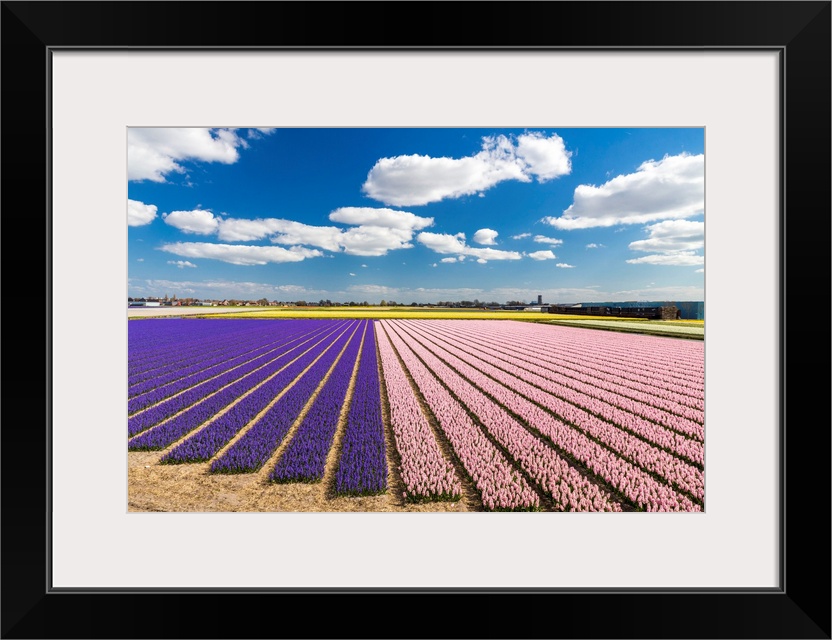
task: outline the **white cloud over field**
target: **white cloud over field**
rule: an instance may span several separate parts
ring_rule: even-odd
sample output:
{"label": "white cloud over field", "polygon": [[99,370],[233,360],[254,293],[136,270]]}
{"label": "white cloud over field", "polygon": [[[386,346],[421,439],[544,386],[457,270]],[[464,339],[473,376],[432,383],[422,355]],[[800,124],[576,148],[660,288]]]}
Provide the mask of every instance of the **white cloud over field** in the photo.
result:
{"label": "white cloud over field", "polygon": [[[226,164],[234,164],[239,158],[239,149],[248,147],[246,140],[236,129],[221,128],[217,129],[203,128],[163,128],[129,127],[127,131],[128,145],[128,181],[139,181],[166,182],[167,176],[172,173],[184,174],[186,170],[181,163],[186,161],[215,162]],[[247,138],[252,139],[271,133],[273,129],[258,129],[253,136],[250,129]]]}
{"label": "white cloud over field", "polygon": [[555,259],[556,257],[554,253],[550,250],[542,250],[540,251],[532,252],[528,254],[529,257],[537,261]]}
{"label": "white cloud over field", "polygon": [[366,195],[387,205],[400,206],[416,206],[475,194],[479,194],[506,180],[530,182],[535,178],[542,183],[571,172],[571,152],[567,151],[563,139],[555,133],[548,137],[539,132],[531,132],[515,137],[503,135],[484,137],[480,151],[471,156],[459,158],[437,157],[414,154],[379,159],[370,171],[362,189]]}
{"label": "white cloud over field", "polygon": [[496,239],[498,232],[491,229],[483,228],[476,231],[473,237],[473,241],[483,245],[497,245]]}
{"label": "white cloud over field", "polygon": [[186,258],[202,258],[213,259],[237,265],[264,265],[270,263],[298,262],[308,258],[323,256],[321,251],[300,247],[293,247],[286,249],[278,247],[185,242],[162,244],[161,250]]}
{"label": "white cloud over field", "polygon": [[206,235],[216,235],[219,240],[226,242],[249,242],[267,239],[273,243],[294,247],[305,245],[350,255],[369,256],[382,256],[392,250],[411,248],[414,231],[433,225],[433,219],[417,216],[409,212],[386,209],[360,208],[340,208],[330,214],[330,220],[355,225],[346,229],[334,226],[316,226],[285,219],[273,218],[241,219],[217,216],[208,210],[176,211],[162,215],[166,223],[186,233]]}
{"label": "white cloud over field", "polygon": [[220,219],[215,217],[210,211],[198,209],[189,211],[174,211],[161,215],[165,223],[180,230],[184,233],[206,235],[215,233],[219,227]]}
{"label": "white cloud over field", "polygon": [[632,264],[647,264],[671,266],[688,266],[704,264],[704,256],[699,255],[695,252],[704,247],[704,223],[699,221],[677,220],[669,220],[645,227],[645,232],[649,235],[646,239],[629,243],[629,249],[653,254],[644,257],[626,260]]}
{"label": "white cloud over field", "polygon": [[563,244],[563,240],[561,239],[554,238],[541,235],[535,235],[534,242],[548,244],[555,246]]}
{"label": "white cloud over field", "polygon": [[676,156],[666,156],[660,160],[649,160],[641,164],[634,173],[620,175],[599,186],[584,184],[575,189],[572,204],[558,217],[552,216],[544,217],[543,221],[559,229],[570,230],[597,227],[608,227],[621,224],[636,224],[668,219],[688,218],[704,212],[704,154],[692,155],[684,153]]}
{"label": "white cloud over field", "polygon": [[141,226],[149,224],[157,217],[157,206],[130,199],[128,199],[127,216],[128,226]]}
{"label": "white cloud over field", "polygon": [[465,241],[465,233],[458,233],[454,235],[426,232],[422,232],[416,236],[417,241],[439,254],[455,254],[477,258],[480,263],[492,260],[518,260],[522,258],[522,254],[515,251],[506,251],[488,248],[476,248],[468,246]]}

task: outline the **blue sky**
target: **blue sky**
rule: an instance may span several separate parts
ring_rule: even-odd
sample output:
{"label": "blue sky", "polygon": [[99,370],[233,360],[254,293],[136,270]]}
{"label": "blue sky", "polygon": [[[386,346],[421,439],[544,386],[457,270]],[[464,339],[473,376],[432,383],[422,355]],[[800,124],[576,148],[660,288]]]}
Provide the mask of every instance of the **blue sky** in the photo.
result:
{"label": "blue sky", "polygon": [[128,133],[128,295],[287,301],[425,302],[473,300],[504,302],[512,300],[560,303],[644,300],[704,300],[704,128],[517,128],[305,128],[269,129],[129,128]]}

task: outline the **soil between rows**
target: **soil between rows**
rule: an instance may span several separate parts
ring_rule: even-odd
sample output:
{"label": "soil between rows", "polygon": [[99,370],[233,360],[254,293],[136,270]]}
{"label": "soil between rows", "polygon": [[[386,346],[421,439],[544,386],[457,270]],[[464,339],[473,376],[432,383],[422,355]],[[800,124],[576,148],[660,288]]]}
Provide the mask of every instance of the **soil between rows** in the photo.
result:
{"label": "soil between rows", "polygon": [[301,483],[277,484],[264,481],[259,474],[208,474],[210,462],[174,465],[158,464],[163,452],[130,451],[128,455],[128,512],[417,512],[471,512],[463,502],[442,502],[419,504],[405,504],[403,499],[392,491],[378,496],[354,497],[327,497],[325,483],[305,484]]}

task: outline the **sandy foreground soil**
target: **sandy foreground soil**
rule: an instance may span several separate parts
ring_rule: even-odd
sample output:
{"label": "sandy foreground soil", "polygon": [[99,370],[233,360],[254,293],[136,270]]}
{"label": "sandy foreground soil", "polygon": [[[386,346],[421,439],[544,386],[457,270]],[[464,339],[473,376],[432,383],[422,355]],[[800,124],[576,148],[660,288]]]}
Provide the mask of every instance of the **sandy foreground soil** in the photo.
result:
{"label": "sandy foreground soil", "polygon": [[319,484],[276,484],[266,481],[267,470],[257,474],[221,475],[208,473],[209,463],[178,465],[159,465],[160,452],[128,452],[128,511],[133,512],[351,512],[459,512],[479,510],[473,498],[456,502],[445,502],[425,504],[405,504],[399,482],[394,482],[386,494],[366,497],[333,497],[331,487],[326,478]]}

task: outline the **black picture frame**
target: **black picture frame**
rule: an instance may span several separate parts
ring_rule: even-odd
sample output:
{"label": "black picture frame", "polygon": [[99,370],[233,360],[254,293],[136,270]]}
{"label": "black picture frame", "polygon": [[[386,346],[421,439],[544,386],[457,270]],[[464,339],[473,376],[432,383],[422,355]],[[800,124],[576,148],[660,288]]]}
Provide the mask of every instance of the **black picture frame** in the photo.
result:
{"label": "black picture frame", "polygon": [[[830,267],[830,2],[396,2],[3,2],[0,17],[2,54],[3,284],[7,310],[4,323],[2,465],[2,561],[2,638],[247,638],[251,637],[360,638],[422,637],[585,638],[830,638],[830,448],[828,335]],[[500,49],[552,48],[646,50],[776,50],[782,63],[780,309],[752,311],[778,314],[781,329],[780,358],[781,539],[780,586],[774,589],[576,590],[321,590],[288,592],[209,590],[54,591],[50,582],[49,545],[51,469],[49,450],[51,415],[51,245],[49,102],[50,52],[61,48],[124,49],[129,47],[203,49],[217,48]],[[806,354],[821,364],[808,367]]]}

